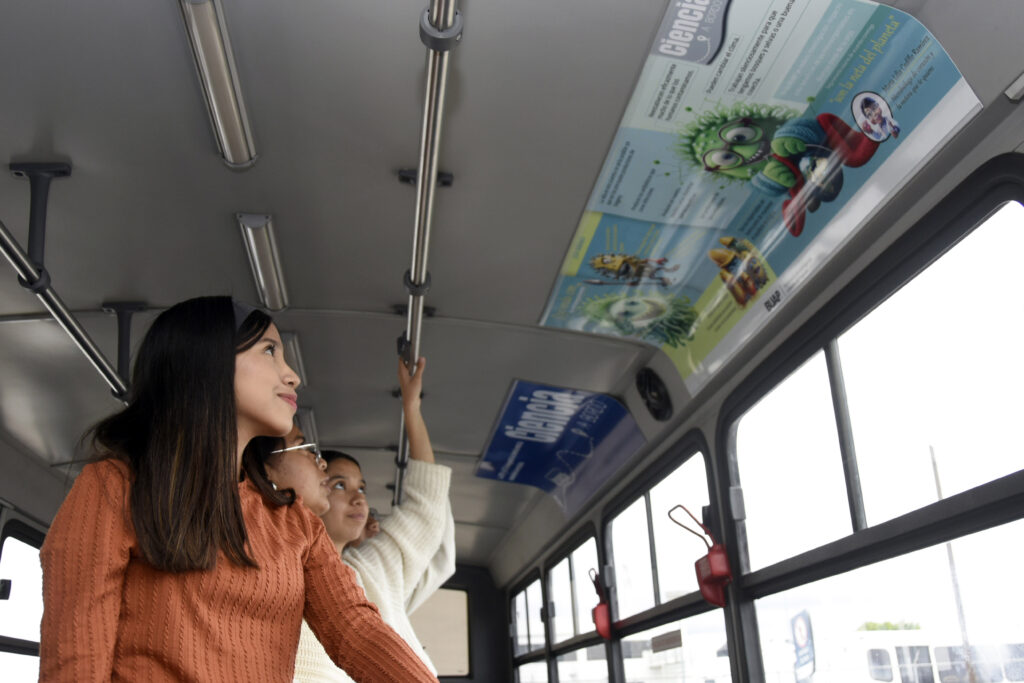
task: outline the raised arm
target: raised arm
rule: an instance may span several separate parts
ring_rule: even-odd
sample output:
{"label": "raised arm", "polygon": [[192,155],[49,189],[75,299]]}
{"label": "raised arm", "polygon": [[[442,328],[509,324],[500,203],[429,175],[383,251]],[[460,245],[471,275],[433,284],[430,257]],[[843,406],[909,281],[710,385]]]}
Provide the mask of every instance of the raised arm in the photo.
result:
{"label": "raised arm", "polygon": [[369,602],[357,584],[353,570],[342,563],[322,524],[317,523],[314,527],[314,537],[304,568],[306,586],[305,619],[333,661],[356,682],[379,683],[436,682],[436,678],[400,636],[383,621],[377,608]]}
{"label": "raised arm", "polygon": [[[449,496],[451,468],[436,464],[425,423],[420,411],[420,399],[425,358],[417,363],[415,375],[411,375],[400,360],[398,365],[406,427],[410,445],[410,459],[405,479],[404,499],[381,524],[380,533],[356,547],[345,550],[344,557],[358,572],[371,596],[382,594],[400,596],[402,606],[408,605],[414,593],[429,573],[429,582],[436,582],[438,572],[448,572],[441,582],[454,570],[454,524],[451,518]],[[445,539],[451,537],[451,547],[445,547]]]}
{"label": "raised arm", "polygon": [[127,504],[127,474],[112,460],[86,466],[78,477],[56,516],[40,552],[43,574],[44,611],[41,626],[40,659],[40,682],[82,682],[111,680],[124,577],[128,563],[132,539]]}
{"label": "raised arm", "polygon": [[398,372],[402,397],[406,431],[409,441],[409,455],[412,460],[430,463],[434,463],[435,459],[428,432],[421,411],[421,401],[423,374],[427,359],[420,357],[417,363],[415,374],[411,374],[401,359],[398,364]]}
{"label": "raised arm", "polygon": [[412,613],[447,581],[455,573],[455,557],[454,521],[449,502],[446,497],[445,506],[446,514],[440,547],[428,564],[419,581],[406,598],[405,607],[407,613]]}

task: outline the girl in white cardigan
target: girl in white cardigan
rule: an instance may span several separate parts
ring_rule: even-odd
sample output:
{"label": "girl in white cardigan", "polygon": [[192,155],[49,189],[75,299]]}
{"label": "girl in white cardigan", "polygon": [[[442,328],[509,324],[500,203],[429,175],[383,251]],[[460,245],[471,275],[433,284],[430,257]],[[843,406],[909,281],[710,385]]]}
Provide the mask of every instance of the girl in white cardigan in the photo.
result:
{"label": "girl in white cardigan", "polygon": [[[383,618],[434,671],[433,665],[413,630],[408,615],[418,607],[455,572],[454,524],[448,495],[451,475],[450,467],[434,464],[434,455],[420,408],[420,398],[425,360],[420,358],[415,375],[411,376],[403,363],[398,364],[410,458],[405,478],[403,502],[381,521],[379,534],[354,546],[365,528],[369,509],[365,496],[365,484],[358,461],[338,451],[322,451],[327,464],[330,510],[321,517],[344,562],[354,569],[368,599],[377,605]],[[295,681],[302,683],[351,680],[329,659],[318,641],[304,622],[296,658]]]}

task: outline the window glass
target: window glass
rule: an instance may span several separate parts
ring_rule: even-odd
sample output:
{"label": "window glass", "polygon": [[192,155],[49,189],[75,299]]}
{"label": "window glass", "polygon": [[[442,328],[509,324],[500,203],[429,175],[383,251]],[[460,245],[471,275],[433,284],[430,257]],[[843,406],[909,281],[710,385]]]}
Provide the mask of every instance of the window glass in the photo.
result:
{"label": "window glass", "polygon": [[[966,648],[962,646],[935,647],[935,657],[938,676],[940,683],[989,683],[1003,681],[1003,669],[999,647],[972,647]],[[971,673],[972,669],[974,674],[972,681]]]}
{"label": "window glass", "polygon": [[867,653],[869,673],[872,680],[879,681],[889,682],[893,681],[893,675],[891,659],[888,651],[884,649],[870,648]]}
{"label": "window glass", "polygon": [[629,636],[622,641],[623,661],[627,683],[645,683],[649,681],[684,681],[730,683],[731,677],[723,610],[715,610],[694,617]]}
{"label": "window glass", "polygon": [[603,645],[581,649],[560,656],[556,659],[559,683],[573,682],[578,683],[605,683],[609,682],[607,662]]}
{"label": "window glass", "polygon": [[469,672],[469,646],[468,595],[464,590],[439,589],[410,615],[411,624],[417,636],[437,670],[439,676],[467,676]]}
{"label": "window glass", "polygon": [[824,354],[819,352],[783,381],[739,419],[736,439],[737,457],[746,513],[746,526],[750,569],[755,570],[848,535],[852,530],[831,394]]}
{"label": "window glass", "polygon": [[514,654],[519,655],[527,652],[529,648],[529,640],[527,615],[526,594],[525,590],[516,594],[513,600],[514,618],[513,622],[514,640]]}
{"label": "window glass", "polygon": [[598,597],[590,577],[590,570],[599,570],[596,541],[591,537],[570,555],[575,580],[574,591],[575,596],[578,634],[587,633],[595,630],[592,615],[592,610],[598,603]]}
{"label": "window glass", "polygon": [[573,619],[573,596],[570,578],[570,558],[566,557],[548,572],[549,594],[554,607],[554,615],[550,621],[553,635],[553,642],[559,642],[572,638],[575,634]]}
{"label": "window glass", "polygon": [[548,683],[549,680],[546,661],[534,662],[522,665],[516,668],[517,679],[518,683]]}
{"label": "window glass", "polygon": [[1024,643],[1019,643],[1015,644],[1007,644],[1002,647],[1002,662],[1007,681],[1024,681]]}
{"label": "window glass", "polygon": [[543,605],[542,591],[539,578],[529,585],[526,590],[527,600],[527,610],[529,629],[529,647],[531,651],[544,647],[544,627],[541,618],[541,609]]}
{"label": "window glass", "polygon": [[[703,455],[698,452],[650,490],[651,509],[659,583],[660,602],[664,602],[699,590],[694,567],[694,563],[707,552],[706,546],[697,538],[670,520],[667,513],[676,505],[681,503],[698,519],[702,519],[702,507],[709,504],[708,486]],[[696,531],[701,531],[682,510],[677,510],[673,515]]]}
{"label": "window glass", "polygon": [[40,623],[43,609],[42,596],[42,571],[37,548],[11,536],[4,539],[0,552],[0,579],[11,580],[10,599],[0,601],[0,635],[29,641],[38,642],[40,638]]}
{"label": "window glass", "polygon": [[615,571],[618,618],[622,619],[654,606],[653,582],[645,498],[641,497],[611,521],[611,537]]}
{"label": "window glass", "polygon": [[995,675],[1001,661],[1005,667],[1008,643],[1024,643],[1024,623],[1016,606],[1024,605],[1024,581],[1003,580],[1007,573],[993,569],[1024,566],[1024,520],[1019,521],[929,548],[760,599],[755,601],[766,680],[793,680],[798,658],[807,671],[813,668],[815,681],[857,680],[883,671],[881,654],[869,658],[871,650],[885,651],[892,668],[901,672],[893,677],[901,681],[957,683],[957,653],[962,653],[965,639],[975,650],[982,680],[1003,680]]}
{"label": "window glass", "polygon": [[1024,440],[1019,438],[1019,423],[1024,405],[1018,387],[1024,385],[1024,363],[1018,347],[1024,334],[1024,298],[1012,293],[1020,289],[1019,276],[1013,267],[992,267],[1003,245],[1016,243],[1024,221],[1024,206],[1011,202],[838,339],[868,523],[877,524],[938,500],[938,488],[947,497],[1021,469],[1024,464]]}
{"label": "window glass", "polygon": [[37,681],[39,677],[39,656],[17,654],[6,652],[0,652],[0,669],[3,673],[3,681]]}
{"label": "window glass", "polygon": [[935,683],[928,646],[918,645],[911,646],[899,646],[895,647],[902,683]]}

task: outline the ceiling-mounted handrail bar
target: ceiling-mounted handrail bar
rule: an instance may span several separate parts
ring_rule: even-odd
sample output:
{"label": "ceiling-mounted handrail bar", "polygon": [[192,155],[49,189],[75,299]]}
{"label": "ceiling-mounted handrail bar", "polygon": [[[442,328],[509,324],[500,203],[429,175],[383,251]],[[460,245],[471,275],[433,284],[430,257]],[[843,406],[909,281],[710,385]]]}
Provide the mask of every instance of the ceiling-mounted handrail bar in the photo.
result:
{"label": "ceiling-mounted handrail bar", "polygon": [[[405,285],[410,294],[402,355],[411,372],[415,372],[415,363],[420,355],[420,347],[424,296],[429,288],[429,274],[427,268],[429,243],[435,193],[440,143],[450,50],[461,37],[461,17],[455,7],[455,0],[431,0],[430,8],[425,11],[420,23],[420,36],[427,48],[426,94],[422,124],[418,173],[415,225],[411,267],[405,278]],[[409,457],[409,449],[403,412],[401,416],[393,504],[400,505],[402,500],[404,476]]]}
{"label": "ceiling-mounted handrail bar", "polygon": [[127,385],[89,336],[74,317],[49,283],[43,284],[45,271],[36,267],[2,222],[0,220],[0,246],[5,256],[27,287],[34,292],[56,321],[65,331],[84,354],[111,388],[116,398],[123,401],[128,391]]}

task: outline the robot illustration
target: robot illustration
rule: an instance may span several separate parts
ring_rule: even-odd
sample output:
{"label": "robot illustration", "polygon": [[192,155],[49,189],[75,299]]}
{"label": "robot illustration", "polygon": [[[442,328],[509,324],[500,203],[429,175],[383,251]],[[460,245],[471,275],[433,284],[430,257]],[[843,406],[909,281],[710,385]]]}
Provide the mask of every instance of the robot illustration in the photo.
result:
{"label": "robot illustration", "polygon": [[667,266],[667,258],[652,259],[643,258],[633,255],[618,253],[620,254],[598,254],[590,260],[589,265],[602,279],[586,279],[585,283],[599,285],[615,284],[630,286],[637,286],[645,284],[653,284],[661,286],[668,286],[672,284],[671,280],[662,273],[673,272],[678,269],[678,265]]}
{"label": "robot illustration", "polygon": [[709,257],[719,268],[719,275],[731,295],[740,306],[745,306],[768,282],[768,274],[761,259],[757,255],[752,244],[748,240],[726,237],[718,239],[724,248],[716,248],[709,251]]}

